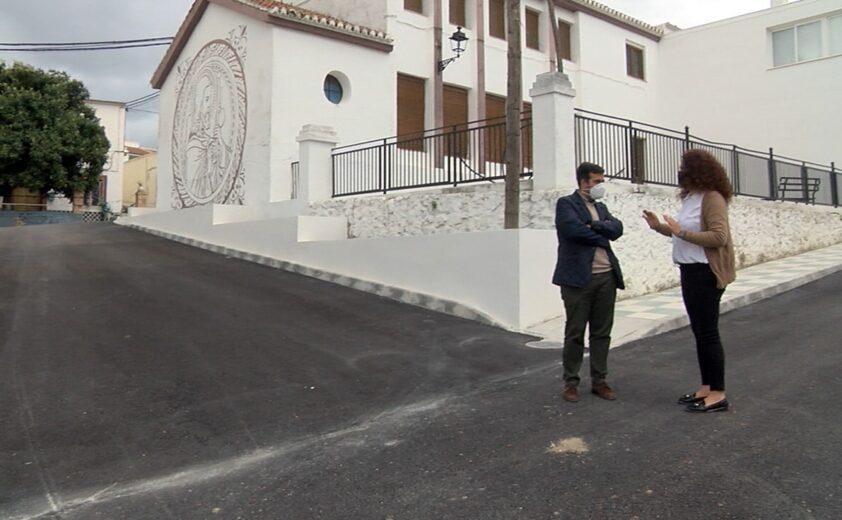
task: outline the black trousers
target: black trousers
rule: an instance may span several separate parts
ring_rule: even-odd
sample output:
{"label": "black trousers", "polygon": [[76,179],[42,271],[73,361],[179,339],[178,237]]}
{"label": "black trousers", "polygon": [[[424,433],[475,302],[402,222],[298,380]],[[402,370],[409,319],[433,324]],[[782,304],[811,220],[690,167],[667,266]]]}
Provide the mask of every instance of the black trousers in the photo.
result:
{"label": "black trousers", "polygon": [[681,286],[683,300],[695,339],[699,366],[700,368],[702,385],[709,385],[712,391],[725,391],[724,375],[725,371],[725,359],[718,326],[720,302],[724,289],[717,289],[716,278],[708,264],[696,263],[694,264],[680,264]]}

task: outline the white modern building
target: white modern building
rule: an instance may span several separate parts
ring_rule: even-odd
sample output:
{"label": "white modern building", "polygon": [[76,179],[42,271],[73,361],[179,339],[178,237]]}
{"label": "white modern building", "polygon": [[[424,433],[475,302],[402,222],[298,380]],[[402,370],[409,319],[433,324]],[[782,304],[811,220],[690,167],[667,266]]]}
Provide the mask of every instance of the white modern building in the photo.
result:
{"label": "white modern building", "polygon": [[687,124],[696,135],[760,150],[774,147],[774,153],[825,164],[842,161],[839,144],[841,132],[842,108],[842,2],[835,0],[803,0],[786,3],[772,0],[779,5],[764,10],[665,35],[658,46],[657,95],[651,109],[655,121],[668,127],[681,128]]}

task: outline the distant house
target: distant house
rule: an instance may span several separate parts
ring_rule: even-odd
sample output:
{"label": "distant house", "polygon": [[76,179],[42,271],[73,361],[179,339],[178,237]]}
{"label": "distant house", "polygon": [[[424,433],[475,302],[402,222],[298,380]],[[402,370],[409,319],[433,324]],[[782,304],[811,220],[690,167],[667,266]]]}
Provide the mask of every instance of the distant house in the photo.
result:
{"label": "distant house", "polygon": [[[128,207],[154,207],[157,187],[157,150],[146,148],[129,144],[126,149],[128,159],[123,165],[123,204]],[[144,201],[138,206],[137,195],[140,188]]]}
{"label": "distant house", "polygon": [[[502,115],[506,85],[505,0],[310,0],[305,9],[274,0],[196,0],[151,81],[161,92],[160,145],[157,208],[178,209],[207,204],[257,204],[288,199],[292,192],[291,165],[299,159],[296,138],[304,124],[326,125],[334,129],[342,144],[406,134]],[[677,129],[689,125],[696,135],[730,142],[829,163],[837,152],[835,131],[842,114],[837,92],[842,91],[842,18],[838,0],[802,0],[687,30],[668,25],[655,27],[591,0],[555,0],[564,68],[576,90],[576,107]],[[526,0],[522,3],[524,104],[537,74],[553,70],[556,59],[546,1]],[[466,52],[442,71],[438,63],[452,56],[448,39],[459,28],[469,38]]]}
{"label": "distant house", "polygon": [[110,144],[107,160],[102,174],[97,192],[88,197],[87,203],[93,205],[108,204],[112,211],[121,212],[123,205],[123,165],[126,159],[125,146],[125,124],[126,108],[125,103],[90,99],[85,102],[94,109],[103,127]]}

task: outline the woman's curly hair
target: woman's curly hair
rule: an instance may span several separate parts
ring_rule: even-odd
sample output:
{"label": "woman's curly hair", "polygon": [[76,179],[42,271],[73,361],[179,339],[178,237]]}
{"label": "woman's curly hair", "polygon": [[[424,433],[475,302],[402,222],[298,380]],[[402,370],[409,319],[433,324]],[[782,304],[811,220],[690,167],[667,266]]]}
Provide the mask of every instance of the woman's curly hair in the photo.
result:
{"label": "woman's curly hair", "polygon": [[726,201],[730,201],[733,194],[731,183],[724,168],[714,156],[708,152],[700,149],[690,149],[683,154],[679,171],[679,186],[681,190],[680,195],[682,199],[692,191],[717,191],[724,197]]}

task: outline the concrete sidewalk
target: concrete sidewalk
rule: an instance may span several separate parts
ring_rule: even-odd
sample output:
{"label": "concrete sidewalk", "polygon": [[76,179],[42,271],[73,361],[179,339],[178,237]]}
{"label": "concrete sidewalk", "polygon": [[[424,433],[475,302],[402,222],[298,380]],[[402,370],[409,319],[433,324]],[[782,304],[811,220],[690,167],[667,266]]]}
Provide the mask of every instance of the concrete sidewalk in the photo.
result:
{"label": "concrete sidewalk", "polygon": [[[842,243],[832,246],[742,269],[737,274],[737,280],[727,287],[722,299],[720,312],[724,313],[776,295],[829,275],[842,269]],[[664,291],[628,299],[617,302],[614,326],[612,336],[612,348],[640,339],[683,327],[689,324],[684,307],[679,286]],[[559,317],[539,324],[530,328],[524,332],[543,338],[542,340],[528,343],[530,347],[544,349],[561,349],[563,345],[564,317]]]}

